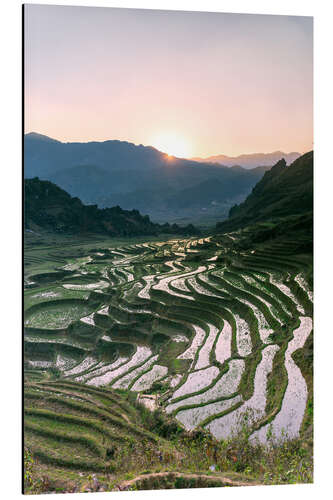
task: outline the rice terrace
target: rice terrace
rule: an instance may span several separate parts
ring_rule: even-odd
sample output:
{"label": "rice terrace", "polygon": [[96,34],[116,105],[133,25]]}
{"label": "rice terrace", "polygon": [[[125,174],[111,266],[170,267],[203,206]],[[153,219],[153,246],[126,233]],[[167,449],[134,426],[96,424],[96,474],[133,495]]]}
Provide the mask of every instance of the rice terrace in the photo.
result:
{"label": "rice terrace", "polygon": [[[33,470],[38,479],[30,477],[32,491],[102,491],[128,489],[210,486],[311,481],[312,411],[312,358],[313,340],[312,255],[309,251],[308,214],[299,214],[268,222],[256,222],[234,231],[218,232],[218,228],[208,236],[111,238],[99,235],[71,236],[26,231],[24,344],[25,348],[25,431],[26,461],[34,460]],[[312,163],[312,155],[307,155],[290,167],[284,167],[284,175],[290,169],[305,168],[302,162]],[[288,474],[280,461],[288,460]],[[272,472],[278,462],[282,472]]]}
{"label": "rice terrace", "polygon": [[24,4],[23,9],[23,219],[24,249],[22,341],[23,353],[23,398],[22,489],[24,494],[99,492],[276,485],[313,483],[313,350],[314,342],[313,303],[313,20],[312,16],[233,13],[160,9],[157,2],[151,9]]}

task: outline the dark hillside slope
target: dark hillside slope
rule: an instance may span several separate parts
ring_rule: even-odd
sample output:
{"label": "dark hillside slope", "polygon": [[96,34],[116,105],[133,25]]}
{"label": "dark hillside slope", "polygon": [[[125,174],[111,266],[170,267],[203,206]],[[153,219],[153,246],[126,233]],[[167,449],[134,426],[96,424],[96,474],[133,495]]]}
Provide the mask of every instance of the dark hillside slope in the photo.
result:
{"label": "dark hillside slope", "polygon": [[244,202],[231,208],[229,214],[229,220],[217,224],[217,230],[222,231],[228,231],[237,229],[246,226],[246,225],[264,221],[274,220],[295,215],[301,215],[313,212],[313,152],[309,152],[300,157],[288,167],[285,160],[280,160],[271,170],[266,172],[263,177],[253,189],[251,193]]}
{"label": "dark hillside slope", "polygon": [[161,233],[182,234],[194,234],[198,232],[191,224],[185,228],[181,228],[175,224],[171,226],[167,224],[161,225],[152,223],[148,215],[142,216],[138,210],[127,211],[122,209],[118,206],[110,208],[100,209],[95,205],[84,205],[79,198],[72,198],[68,193],[49,181],[42,181],[38,177],[25,180],[25,229],[41,229],[64,233],[100,233],[112,236],[126,236],[153,235]]}

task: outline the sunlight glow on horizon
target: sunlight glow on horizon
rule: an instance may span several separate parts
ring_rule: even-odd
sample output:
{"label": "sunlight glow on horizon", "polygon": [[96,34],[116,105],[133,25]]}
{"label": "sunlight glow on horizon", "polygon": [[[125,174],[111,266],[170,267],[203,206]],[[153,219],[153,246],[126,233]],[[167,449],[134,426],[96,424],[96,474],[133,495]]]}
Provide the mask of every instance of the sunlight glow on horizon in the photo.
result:
{"label": "sunlight glow on horizon", "polygon": [[116,140],[152,146],[173,157],[202,158],[222,154],[230,156],[278,151],[300,152],[313,150],[313,39],[312,18],[299,16],[228,14],[219,13],[84,7],[25,4],[24,126],[26,131],[34,131],[64,142],[83,142]]}
{"label": "sunlight glow on horizon", "polygon": [[[193,159],[200,161],[200,159],[205,159],[223,154],[232,158],[240,155],[263,154],[269,154],[277,151],[281,151],[286,154],[297,152],[301,155],[313,150],[313,146],[308,148],[296,150],[288,149],[283,150],[281,147],[272,148],[271,150],[248,150],[237,153],[230,151],[226,146],[221,146],[220,151],[203,151],[199,156],[193,153],[188,143],[177,137],[177,144],[179,140],[179,146],[178,148],[175,141],[174,145],[171,141],[167,143],[161,141],[161,146],[157,139],[166,135],[156,136],[151,141],[139,142],[134,139],[119,137],[97,137],[93,136],[83,137],[72,137],[53,134],[46,130],[33,130],[29,129],[24,131],[25,135],[33,133],[36,133],[64,143],[81,143],[85,144],[91,142],[98,142],[113,141],[128,142],[137,146],[152,147],[165,154],[166,155],[166,159],[172,161],[174,158]],[[170,138],[175,136],[175,134],[170,134]],[[179,153],[172,153],[177,150]]]}
{"label": "sunlight glow on horizon", "polygon": [[188,141],[181,135],[176,132],[161,132],[151,139],[150,142],[151,146],[152,146],[160,151],[165,153],[170,157],[174,156],[180,158],[190,158],[193,154],[192,149]]}

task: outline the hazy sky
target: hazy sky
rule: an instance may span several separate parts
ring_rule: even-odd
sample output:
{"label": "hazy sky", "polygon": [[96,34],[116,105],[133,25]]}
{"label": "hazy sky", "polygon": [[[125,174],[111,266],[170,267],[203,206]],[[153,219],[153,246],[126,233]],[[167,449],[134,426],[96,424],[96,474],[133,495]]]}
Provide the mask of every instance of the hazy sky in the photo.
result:
{"label": "hazy sky", "polygon": [[278,150],[304,152],[312,149],[313,62],[312,49],[313,37],[311,17],[300,17],[142,10],[107,8],[25,5],[25,130],[39,132],[64,141],[80,141],[118,139],[156,147],[179,156],[206,156],[222,153],[230,155]]}

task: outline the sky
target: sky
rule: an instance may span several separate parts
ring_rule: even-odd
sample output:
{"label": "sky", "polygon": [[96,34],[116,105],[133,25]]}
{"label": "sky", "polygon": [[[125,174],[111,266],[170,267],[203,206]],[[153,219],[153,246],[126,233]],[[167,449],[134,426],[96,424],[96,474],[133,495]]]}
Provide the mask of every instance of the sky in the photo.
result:
{"label": "sky", "polygon": [[313,21],[312,17],[258,15],[84,7],[72,7],[25,4],[25,132],[37,132],[65,142],[117,139],[156,147],[167,153],[185,157],[206,157],[217,154],[237,155],[247,153],[281,151],[302,153],[313,149]]}

